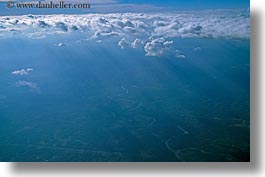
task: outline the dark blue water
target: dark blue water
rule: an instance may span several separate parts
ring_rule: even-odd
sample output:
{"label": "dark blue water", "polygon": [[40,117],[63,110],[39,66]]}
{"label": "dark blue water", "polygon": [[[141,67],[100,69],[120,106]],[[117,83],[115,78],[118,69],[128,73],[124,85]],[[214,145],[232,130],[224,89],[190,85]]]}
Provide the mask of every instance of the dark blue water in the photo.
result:
{"label": "dark blue water", "polygon": [[[0,140],[0,161],[152,161],[249,161],[250,155],[250,64],[250,40],[216,39],[174,39],[174,45],[185,54],[186,59],[179,59],[171,56],[157,57],[147,57],[142,49],[118,49],[116,40],[107,40],[101,43],[96,43],[91,41],[73,42],[74,36],[64,37],[59,35],[48,37],[44,39],[0,39]],[[30,74],[13,76],[12,72],[23,68],[34,68]],[[65,42],[65,46],[57,46],[61,41]],[[199,46],[200,50],[193,50]]]}

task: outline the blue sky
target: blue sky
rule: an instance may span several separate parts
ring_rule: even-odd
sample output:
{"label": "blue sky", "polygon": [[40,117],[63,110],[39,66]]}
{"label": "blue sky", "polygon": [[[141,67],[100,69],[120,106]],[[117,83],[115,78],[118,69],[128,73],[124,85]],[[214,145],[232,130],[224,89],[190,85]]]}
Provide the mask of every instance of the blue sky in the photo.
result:
{"label": "blue sky", "polygon": [[[56,14],[60,13],[71,14],[97,13],[104,13],[127,12],[162,12],[184,10],[193,10],[216,9],[228,9],[249,8],[249,0],[217,0],[219,1],[213,0],[64,0],[65,2],[84,3],[92,3],[92,9],[69,9],[65,10],[59,9],[15,9],[17,8],[9,9],[6,8],[6,2],[0,4],[0,15],[11,15],[34,14]],[[12,0],[15,1],[40,1],[38,0]],[[51,1],[55,2],[61,0],[40,0],[43,1],[47,1],[47,2]],[[0,1],[8,1],[6,0],[0,0]]]}
{"label": "blue sky", "polygon": [[219,8],[244,8],[249,7],[249,0],[217,0],[219,1],[213,0],[118,0],[118,2],[122,3],[141,4],[148,4],[166,6],[174,6],[175,8],[184,9],[196,9],[196,8],[200,9]]}

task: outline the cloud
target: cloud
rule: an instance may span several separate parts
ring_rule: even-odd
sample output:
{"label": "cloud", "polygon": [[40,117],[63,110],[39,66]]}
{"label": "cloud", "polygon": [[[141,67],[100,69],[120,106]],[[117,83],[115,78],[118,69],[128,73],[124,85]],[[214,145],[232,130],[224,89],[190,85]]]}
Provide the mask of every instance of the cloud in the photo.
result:
{"label": "cloud", "polygon": [[21,87],[27,87],[31,89],[38,89],[38,85],[35,83],[27,81],[21,80],[23,81],[20,81],[16,82],[16,86]]}
{"label": "cloud", "polygon": [[[167,56],[173,55],[174,48],[173,43],[175,42],[167,40],[164,38],[150,38],[150,41],[145,44],[144,49],[146,53],[146,56],[158,57]],[[179,50],[175,50],[175,57],[180,59],[184,59],[187,57]]]}
{"label": "cloud", "polygon": [[212,10],[212,11],[173,13],[165,13],[167,14],[151,13],[146,14],[138,13],[120,13],[98,14],[65,15],[28,15],[7,17],[1,16],[0,19],[0,36],[12,36],[9,31],[16,31],[16,35],[20,35],[29,36],[29,34],[40,33],[46,34],[69,33],[77,31],[86,35],[90,35],[94,38],[134,36],[136,37],[143,36],[147,37],[151,36],[169,38],[184,38],[188,37],[201,38],[232,38],[249,39],[250,27],[250,15],[241,15],[243,10],[236,10],[216,11]]}
{"label": "cloud", "polygon": [[119,41],[118,46],[120,46],[121,49],[124,49],[130,45],[131,44],[127,41],[125,40],[127,39],[123,38]]}
{"label": "cloud", "polygon": [[28,68],[26,69],[16,70],[11,73],[13,75],[21,75],[22,76],[23,75],[27,75],[34,70],[32,69],[34,68]]}
{"label": "cloud", "polygon": [[[97,42],[103,42],[104,40],[111,39],[118,42],[118,46],[123,49],[130,47],[134,49],[139,48],[143,48],[146,56],[162,56],[171,55],[182,59],[187,57],[173,46],[173,40],[180,38],[201,38],[242,39],[249,39],[250,35],[250,16],[248,11],[242,15],[242,9],[240,10],[218,10],[196,11],[173,13],[120,13],[98,14],[63,15],[26,15],[9,17],[5,16],[0,16],[0,38],[10,38],[20,36],[28,38],[41,39],[45,38],[50,35],[59,35],[78,34],[81,38],[78,42],[84,42],[90,40]],[[19,71],[14,71],[13,75],[25,75],[29,72],[23,69]],[[58,46],[64,46],[64,43],[59,43]],[[198,51],[201,49],[197,48],[192,51]],[[104,1],[110,3],[113,1]],[[104,0],[102,0],[103,5]]]}
{"label": "cloud", "polygon": [[131,44],[131,48],[135,48],[133,49],[140,47],[144,44],[143,40],[142,40],[138,38],[136,38]]}
{"label": "cloud", "polygon": [[182,54],[180,50],[176,50],[176,55],[175,56],[180,59],[185,59],[187,57],[183,54]]}
{"label": "cloud", "polygon": [[193,52],[198,52],[202,50],[202,48],[200,47],[195,47],[193,50]]}
{"label": "cloud", "polygon": [[165,53],[166,55],[166,52],[170,50],[170,47],[173,43],[173,41],[167,41],[163,38],[152,39],[151,37],[151,41],[147,42],[144,47],[145,53],[146,51],[146,56],[156,56],[160,57],[164,55]]}
{"label": "cloud", "polygon": [[67,46],[65,43],[61,42],[55,45],[59,47],[63,47]]}
{"label": "cloud", "polygon": [[60,29],[64,32],[67,32],[68,30],[68,25],[64,24],[66,23],[61,22],[57,22],[56,21],[55,26]]}

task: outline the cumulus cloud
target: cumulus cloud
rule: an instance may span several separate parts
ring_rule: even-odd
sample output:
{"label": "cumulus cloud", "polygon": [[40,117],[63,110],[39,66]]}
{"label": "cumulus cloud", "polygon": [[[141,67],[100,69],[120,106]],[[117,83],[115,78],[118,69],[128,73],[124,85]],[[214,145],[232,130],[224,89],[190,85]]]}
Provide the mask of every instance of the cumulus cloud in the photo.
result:
{"label": "cumulus cloud", "polygon": [[[24,37],[30,37],[36,39],[41,39],[51,35],[59,34],[64,35],[74,33],[81,34],[86,37],[77,41],[82,42],[89,40],[97,42],[102,42],[113,37],[118,42],[118,46],[123,49],[130,47],[134,49],[139,48],[143,48],[145,52],[146,56],[157,56],[174,55],[178,58],[187,58],[184,54],[174,48],[172,39],[179,38],[224,38],[249,39],[250,33],[250,16],[248,10],[242,16],[242,10],[210,10],[205,11],[174,13],[168,13],[164,14],[158,13],[120,13],[98,14],[91,14],[69,15],[64,14],[58,15],[26,15],[9,17],[5,16],[0,16],[0,37],[8,38],[20,35]],[[25,75],[31,72],[25,70],[14,71],[13,75]],[[58,43],[59,48],[66,45],[63,43]],[[199,51],[199,47],[192,50]],[[103,0],[99,2],[105,2]],[[111,0],[107,1],[112,2]]]}
{"label": "cumulus cloud", "polygon": [[169,37],[182,37],[211,38],[249,38],[250,28],[250,15],[241,15],[243,10],[237,10],[215,11],[210,11],[195,12],[183,13],[169,13],[165,14],[151,13],[146,14],[138,13],[121,13],[99,14],[62,15],[28,15],[7,17],[2,15],[0,18],[0,36],[5,36],[9,35],[10,31],[17,31],[16,35],[21,34],[26,36],[30,33],[42,33],[46,34],[69,33],[77,31],[93,37],[93,38],[118,36],[123,37],[127,35],[134,36],[152,36],[168,38]]}
{"label": "cumulus cloud", "polygon": [[141,47],[144,43],[144,41],[138,38],[136,38],[131,44],[131,48],[136,48]]}
{"label": "cumulus cloud", "polygon": [[13,75],[27,75],[34,70],[32,69],[34,68],[28,68],[26,69],[16,70],[11,73]]}
{"label": "cumulus cloud", "polygon": [[165,51],[169,51],[170,48],[169,48],[173,43],[173,41],[167,41],[163,38],[152,39],[151,37],[151,41],[147,42],[145,46],[144,47],[145,53],[146,51],[146,56],[158,56],[158,57],[162,56],[167,52]]}
{"label": "cumulus cloud", "polygon": [[130,45],[130,43],[124,38],[123,38],[118,42],[118,46],[122,49],[124,49]]}

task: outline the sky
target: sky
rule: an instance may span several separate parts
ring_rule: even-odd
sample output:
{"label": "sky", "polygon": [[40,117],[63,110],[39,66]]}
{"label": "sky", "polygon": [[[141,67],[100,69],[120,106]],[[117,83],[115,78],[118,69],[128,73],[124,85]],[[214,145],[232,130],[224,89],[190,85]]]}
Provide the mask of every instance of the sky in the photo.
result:
{"label": "sky", "polygon": [[148,4],[166,6],[173,6],[176,8],[183,9],[187,10],[193,8],[191,9],[196,9],[196,8],[200,9],[219,8],[244,8],[249,7],[249,0],[117,0],[121,3],[144,4]]}
{"label": "sky", "polygon": [[[186,11],[191,10],[226,9],[234,9],[249,8],[249,0],[218,0],[220,1],[212,0],[152,0],[64,0],[65,2],[84,3],[90,3],[92,8],[90,9],[69,9],[65,10],[59,9],[53,10],[55,9],[18,9],[14,8],[10,9],[6,8],[6,0],[0,0],[0,15],[12,15],[35,14],[56,14],[60,13],[65,14],[73,14],[96,13],[107,13],[130,12],[156,12],[179,11],[183,10]],[[38,1],[40,0],[12,0],[15,1],[23,1],[25,2]],[[51,0],[41,0],[41,1],[45,1],[50,2]],[[52,0],[52,2],[58,1],[62,1],[60,0]]]}

